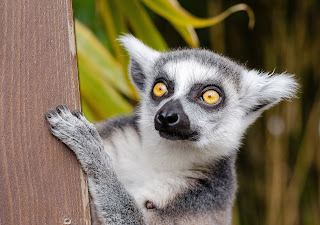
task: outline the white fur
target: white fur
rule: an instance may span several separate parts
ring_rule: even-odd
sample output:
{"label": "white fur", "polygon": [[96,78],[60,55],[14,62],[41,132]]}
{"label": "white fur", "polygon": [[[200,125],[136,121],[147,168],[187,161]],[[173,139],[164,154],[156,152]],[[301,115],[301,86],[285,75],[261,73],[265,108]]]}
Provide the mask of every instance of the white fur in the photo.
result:
{"label": "white fur", "polygon": [[145,45],[141,41],[137,39],[133,36],[129,34],[122,36],[118,39],[121,43],[126,49],[132,58],[136,59],[137,61],[141,63],[145,63],[150,61],[154,61],[160,54],[160,53]]}
{"label": "white fur", "polygon": [[245,125],[248,126],[252,124],[261,114],[264,111],[268,109],[284,99],[288,99],[296,97],[296,93],[298,89],[299,85],[294,79],[294,75],[282,73],[282,74],[265,73],[254,70],[244,70],[243,74],[241,94],[240,98],[242,99],[241,104],[244,108],[248,109],[254,105],[261,103],[265,101],[272,100],[271,103],[264,107],[258,111],[248,116],[246,121],[244,121]]}
{"label": "white fur", "polygon": [[[211,162],[215,159],[228,155],[230,151],[238,148],[244,129],[242,126],[242,122],[234,119],[231,113],[224,116],[226,121],[225,126],[215,131],[216,138],[208,135],[213,130],[212,124],[209,125],[207,120],[200,119],[206,116],[202,109],[194,105],[190,105],[186,99],[191,86],[195,83],[218,80],[222,82],[225,90],[230,96],[231,101],[238,96],[233,85],[228,79],[223,80],[217,68],[209,67],[193,60],[184,60],[186,61],[172,62],[167,63],[164,69],[171,78],[177,84],[174,95],[160,103],[155,110],[151,112],[148,108],[149,104],[148,101],[142,101],[141,106],[141,116],[140,125],[142,128],[142,135],[145,146],[150,149],[160,149],[159,151],[155,150],[152,153],[157,155],[157,163],[165,165],[167,167],[174,165],[173,169],[177,168],[181,169],[189,168],[195,164],[201,164]],[[194,143],[186,141],[172,141],[161,138],[154,127],[153,120],[156,112],[167,102],[172,99],[179,99],[183,104],[184,109],[189,117],[191,124],[196,124],[200,127],[203,134],[199,142]],[[151,89],[152,82],[149,80],[147,89]],[[148,92],[146,96],[142,93],[143,98],[148,98]],[[238,102],[229,102],[235,105],[239,104]],[[217,114],[222,114],[219,112],[213,112]],[[240,112],[235,115],[242,114]],[[226,125],[231,124],[230,127]]]}
{"label": "white fur", "polygon": [[176,193],[181,192],[181,188],[184,187],[189,186],[183,176],[187,175],[191,172],[180,170],[172,170],[161,168],[157,162],[157,158],[154,153],[154,152],[149,149],[144,149],[135,130],[131,128],[128,128],[123,131],[120,130],[112,135],[112,138],[103,140],[104,149],[112,159],[114,168],[119,179],[125,186],[127,190],[136,200],[139,206],[143,209],[145,209],[144,205],[147,200],[151,201],[159,207],[163,207],[174,197]]}
{"label": "white fur", "polygon": [[175,92],[175,97],[180,98],[186,95],[187,92],[193,84],[198,83],[202,83],[210,79],[218,79],[218,72],[216,68],[209,67],[193,60],[185,60],[177,63],[175,62],[168,62],[165,66],[164,70],[165,70],[172,80],[179,84]]}

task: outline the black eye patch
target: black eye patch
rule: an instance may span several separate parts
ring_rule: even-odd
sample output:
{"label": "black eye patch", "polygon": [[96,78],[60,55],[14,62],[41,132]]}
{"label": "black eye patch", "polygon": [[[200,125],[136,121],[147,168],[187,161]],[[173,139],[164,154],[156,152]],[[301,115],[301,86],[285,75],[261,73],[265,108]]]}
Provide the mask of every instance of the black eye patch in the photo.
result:
{"label": "black eye patch", "polygon": [[[223,91],[219,86],[211,84],[204,84],[200,83],[192,86],[188,95],[188,99],[190,102],[194,102],[196,103],[203,108],[207,110],[215,110],[219,108],[224,105],[226,99]],[[210,91],[208,90],[212,90],[218,93],[220,98],[218,102],[215,104],[208,104],[204,101],[203,96],[206,91]]]}

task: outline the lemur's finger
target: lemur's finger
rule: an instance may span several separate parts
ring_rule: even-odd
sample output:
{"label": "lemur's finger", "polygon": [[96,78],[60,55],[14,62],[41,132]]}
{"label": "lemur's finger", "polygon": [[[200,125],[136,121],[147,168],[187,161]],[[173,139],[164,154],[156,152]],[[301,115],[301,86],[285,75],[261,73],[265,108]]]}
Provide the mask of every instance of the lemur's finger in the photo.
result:
{"label": "lemur's finger", "polygon": [[51,110],[48,110],[46,114],[46,118],[50,125],[52,126],[56,126],[59,122],[59,118],[61,118],[57,112],[57,111],[53,109],[49,109]]}
{"label": "lemur's finger", "polygon": [[72,114],[73,115],[79,119],[82,119],[80,118],[84,116],[83,113],[78,110],[74,110],[71,112]]}
{"label": "lemur's finger", "polygon": [[62,104],[63,105],[58,105],[56,108],[57,113],[61,116],[64,117],[68,115],[70,115],[70,111],[68,107],[66,105]]}
{"label": "lemur's finger", "polygon": [[58,105],[56,108],[57,111],[69,111],[69,108],[64,104],[60,104],[62,105]]}
{"label": "lemur's finger", "polygon": [[52,109],[51,109],[49,110],[48,110],[46,114],[45,114],[47,119],[49,120],[56,116],[57,116],[57,114],[56,110]]}

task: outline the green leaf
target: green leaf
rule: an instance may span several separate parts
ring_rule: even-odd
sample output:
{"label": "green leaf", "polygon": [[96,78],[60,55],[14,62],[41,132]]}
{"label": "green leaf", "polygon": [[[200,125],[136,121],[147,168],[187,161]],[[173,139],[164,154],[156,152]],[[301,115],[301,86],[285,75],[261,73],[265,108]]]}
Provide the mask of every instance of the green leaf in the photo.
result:
{"label": "green leaf", "polygon": [[231,14],[235,12],[242,11],[247,11],[249,18],[249,27],[253,29],[254,23],[254,15],[252,9],[248,5],[244,4],[238,4],[231,7],[226,10],[220,14],[214,17],[206,18],[199,18],[194,16],[181,7],[177,0],[141,0],[150,8],[157,13],[171,22],[178,25],[186,27],[188,26],[192,26],[196,28],[201,28],[211,26],[216,24],[222,21]]}
{"label": "green leaf", "polygon": [[140,3],[139,1],[135,0],[118,0],[122,7],[123,12],[126,16],[136,36],[149,46],[157,50],[167,50],[167,45],[164,40],[160,33],[155,26],[146,11]]}
{"label": "green leaf", "polygon": [[96,0],[97,8],[100,13],[100,17],[102,18],[104,25],[112,46],[113,53],[120,64],[125,74],[125,79],[128,87],[129,87],[132,99],[138,99],[139,97],[137,92],[133,86],[127,74],[127,69],[129,58],[117,40],[122,32],[129,32],[125,22],[125,17],[121,10],[121,6],[118,1],[110,0]]}
{"label": "green leaf", "polygon": [[111,40],[112,48],[116,56],[117,57],[118,57],[124,54],[122,50],[122,49],[117,41],[117,37],[118,38],[120,33],[126,31],[126,27],[125,27],[123,15],[119,12],[119,9],[115,1],[103,0],[96,0],[97,9],[99,12],[100,16],[102,19],[109,38]]}
{"label": "green leaf", "polygon": [[80,56],[79,55],[78,60],[81,97],[83,101],[91,110],[90,114],[92,118],[99,120],[109,117],[113,116],[120,113],[128,113],[132,112],[132,107],[126,99],[104,79],[100,76],[94,73],[91,66],[91,65]]}
{"label": "green leaf", "polygon": [[85,116],[87,120],[89,120],[91,122],[96,122],[102,119],[104,118],[99,118],[93,110],[92,107],[89,106],[85,99],[86,98],[81,98],[81,110]]}
{"label": "green leaf", "polygon": [[121,91],[121,92],[131,98],[131,92],[127,85],[123,71],[120,65],[106,49],[96,38],[93,33],[86,28],[86,27],[76,20],[75,24],[76,36],[77,52],[78,58],[81,58],[81,61],[91,68],[91,74],[99,77],[103,80],[108,82],[111,86]]}

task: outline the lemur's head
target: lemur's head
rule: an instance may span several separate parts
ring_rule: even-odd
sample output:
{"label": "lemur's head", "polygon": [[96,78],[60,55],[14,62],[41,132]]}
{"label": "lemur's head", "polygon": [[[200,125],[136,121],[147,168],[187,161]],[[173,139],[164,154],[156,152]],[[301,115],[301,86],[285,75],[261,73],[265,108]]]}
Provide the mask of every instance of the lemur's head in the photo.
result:
{"label": "lemur's head", "polygon": [[163,142],[171,142],[180,145],[184,143],[201,148],[209,148],[214,149],[216,155],[220,156],[227,155],[233,150],[238,148],[242,137],[248,126],[253,123],[262,112],[285,98],[293,97],[297,88],[297,84],[292,75],[282,74],[270,74],[247,69],[226,58],[206,50],[195,49],[164,52],[158,52],[146,46],[139,40],[130,35],[119,38],[130,55],[131,59],[129,68],[131,79],[139,91],[142,99],[141,104],[141,124],[143,131],[158,138]]}

